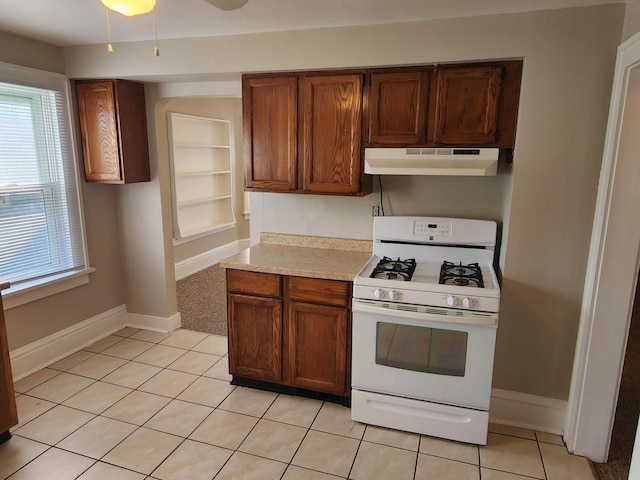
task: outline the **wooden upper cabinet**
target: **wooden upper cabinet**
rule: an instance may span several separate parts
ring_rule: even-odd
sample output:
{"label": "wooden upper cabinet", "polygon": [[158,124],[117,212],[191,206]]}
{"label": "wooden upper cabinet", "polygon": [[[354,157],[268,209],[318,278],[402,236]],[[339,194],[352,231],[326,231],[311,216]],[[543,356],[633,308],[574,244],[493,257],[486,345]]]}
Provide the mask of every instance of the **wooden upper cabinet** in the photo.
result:
{"label": "wooden upper cabinet", "polygon": [[362,156],[362,115],[363,71],[333,73],[252,74],[243,75],[243,117],[245,180],[245,189],[249,191],[284,192],[343,195],[363,195],[371,192],[365,190]]}
{"label": "wooden upper cabinet", "polygon": [[372,147],[451,146],[477,146],[507,148],[514,148],[522,66],[522,61],[501,61],[486,63],[375,69],[370,71],[365,94],[365,144]]}
{"label": "wooden upper cabinet", "polygon": [[426,140],[426,129],[429,83],[432,67],[427,67],[417,70],[378,70],[370,73],[367,88],[368,105],[366,123],[368,135],[366,141],[368,145],[423,144]]}
{"label": "wooden upper cabinet", "polygon": [[118,184],[150,181],[150,175],[144,86],[139,83],[122,80],[77,81],[76,87],[79,119],[81,131],[85,176],[87,182]]}
{"label": "wooden upper cabinet", "polygon": [[302,172],[302,188],[305,192],[314,193],[355,194],[360,191],[362,170],[361,151],[363,74],[349,74],[347,75],[331,75],[301,76],[299,82],[299,155]]}
{"label": "wooden upper cabinet", "polygon": [[243,118],[244,140],[245,186],[247,190],[283,192],[296,191],[298,187],[297,148],[297,77],[293,75],[279,77],[243,76]]}
{"label": "wooden upper cabinet", "polygon": [[465,145],[485,145],[497,143],[498,129],[499,101],[503,67],[497,65],[486,66],[458,66],[438,67],[437,76],[435,144],[458,146]]}
{"label": "wooden upper cabinet", "polygon": [[522,61],[496,61],[483,63],[341,70],[326,72],[297,72],[243,75],[243,100],[245,188],[250,191],[282,192],[342,195],[365,195],[371,192],[371,176],[364,176],[363,147],[410,147],[457,146],[514,148],[522,66]]}

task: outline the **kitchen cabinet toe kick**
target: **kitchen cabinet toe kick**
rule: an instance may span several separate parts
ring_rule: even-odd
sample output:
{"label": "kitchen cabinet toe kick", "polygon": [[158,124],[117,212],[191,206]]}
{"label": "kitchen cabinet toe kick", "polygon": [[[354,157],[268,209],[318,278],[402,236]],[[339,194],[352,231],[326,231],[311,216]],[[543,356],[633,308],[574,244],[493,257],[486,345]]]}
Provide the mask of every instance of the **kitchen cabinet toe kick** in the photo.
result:
{"label": "kitchen cabinet toe kick", "polygon": [[263,390],[278,393],[297,396],[335,403],[348,407],[351,407],[351,399],[350,395],[337,395],[280,384],[276,384],[232,375],[232,379],[230,383],[233,385]]}
{"label": "kitchen cabinet toe kick", "polygon": [[7,430],[2,433],[0,433],[0,444],[1,444],[7,441],[11,438],[11,434],[9,430]]}

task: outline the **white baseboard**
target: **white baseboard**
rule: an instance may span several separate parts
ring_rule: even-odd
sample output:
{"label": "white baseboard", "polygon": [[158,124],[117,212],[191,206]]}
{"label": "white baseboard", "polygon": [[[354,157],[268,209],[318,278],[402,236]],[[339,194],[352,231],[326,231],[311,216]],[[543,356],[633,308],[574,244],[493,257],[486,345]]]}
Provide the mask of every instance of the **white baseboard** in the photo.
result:
{"label": "white baseboard", "polygon": [[127,326],[137,328],[159,332],[167,333],[181,327],[181,315],[179,311],[177,313],[168,318],[145,315],[131,313],[127,313]]}
{"label": "white baseboard", "polygon": [[129,313],[126,310],[126,305],[121,305],[27,345],[10,352],[12,371],[14,381],[19,380],[117,331],[126,326],[161,332],[170,332],[181,326],[181,317],[179,312],[167,318]]}
{"label": "white baseboard", "polygon": [[235,254],[244,249],[250,247],[250,240],[247,238],[230,243],[189,258],[175,263],[175,274],[176,280],[180,280],[216,264],[228,257]]}
{"label": "white baseboard", "polygon": [[34,342],[10,352],[10,358],[14,382],[32,373],[65,357],[126,326],[127,320],[126,306],[122,305],[102,313]]}
{"label": "white baseboard", "polygon": [[562,435],[563,433],[568,402],[565,401],[527,394],[497,389],[492,389],[492,393],[490,409],[490,422],[494,423],[531,429],[544,432]]}

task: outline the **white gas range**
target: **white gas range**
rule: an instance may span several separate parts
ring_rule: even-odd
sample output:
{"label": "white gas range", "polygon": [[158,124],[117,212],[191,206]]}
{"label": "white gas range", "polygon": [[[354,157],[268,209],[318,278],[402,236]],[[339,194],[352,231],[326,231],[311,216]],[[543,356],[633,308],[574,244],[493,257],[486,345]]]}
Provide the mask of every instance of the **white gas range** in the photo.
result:
{"label": "white gas range", "polygon": [[500,289],[493,266],[496,235],[496,222],[461,219],[424,217],[375,217],[373,255],[354,280],[352,362],[352,418],[356,421],[477,444],[486,444],[493,362],[500,297]]}

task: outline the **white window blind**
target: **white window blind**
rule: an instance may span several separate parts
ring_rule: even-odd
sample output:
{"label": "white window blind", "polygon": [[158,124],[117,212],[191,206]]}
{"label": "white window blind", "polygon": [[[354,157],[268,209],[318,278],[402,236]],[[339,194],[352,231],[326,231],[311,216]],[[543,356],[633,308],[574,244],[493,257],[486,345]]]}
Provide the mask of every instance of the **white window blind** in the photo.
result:
{"label": "white window blind", "polygon": [[79,201],[75,161],[70,140],[67,88],[64,78],[48,79],[46,86],[21,84],[1,81],[3,72],[0,68],[0,280],[11,281],[12,287],[39,279],[45,282],[48,277],[85,268],[86,260]]}

